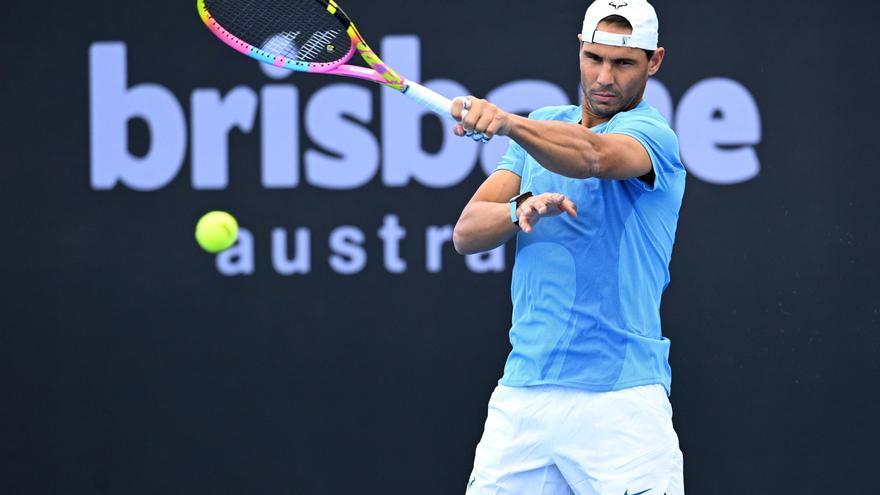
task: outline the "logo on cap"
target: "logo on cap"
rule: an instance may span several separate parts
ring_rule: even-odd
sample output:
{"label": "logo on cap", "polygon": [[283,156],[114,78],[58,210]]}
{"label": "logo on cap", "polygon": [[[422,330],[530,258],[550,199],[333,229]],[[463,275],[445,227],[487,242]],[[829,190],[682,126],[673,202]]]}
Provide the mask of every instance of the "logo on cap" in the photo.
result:
{"label": "logo on cap", "polygon": [[610,3],[609,1],[609,5],[613,7],[617,10],[628,5],[628,3],[626,2],[619,3],[615,1],[611,1]]}

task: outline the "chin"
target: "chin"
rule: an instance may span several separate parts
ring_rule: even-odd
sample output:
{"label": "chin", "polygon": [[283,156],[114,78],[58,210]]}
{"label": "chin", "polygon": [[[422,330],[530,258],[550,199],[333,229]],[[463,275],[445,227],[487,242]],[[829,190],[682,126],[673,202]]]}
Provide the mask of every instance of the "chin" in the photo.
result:
{"label": "chin", "polygon": [[621,111],[622,107],[618,105],[611,106],[599,103],[595,103],[591,101],[590,104],[590,108],[596,116],[609,117],[615,115]]}

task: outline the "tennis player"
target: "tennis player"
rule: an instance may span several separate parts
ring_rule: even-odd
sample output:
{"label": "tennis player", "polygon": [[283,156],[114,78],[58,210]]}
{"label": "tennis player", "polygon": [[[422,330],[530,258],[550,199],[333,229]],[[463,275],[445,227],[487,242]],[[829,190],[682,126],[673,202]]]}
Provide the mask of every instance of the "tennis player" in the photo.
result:
{"label": "tennis player", "polygon": [[588,7],[579,40],[579,61],[583,93],[581,106],[545,107],[524,118],[504,111],[487,101],[468,96],[455,99],[452,113],[460,122],[456,135],[506,135],[512,139],[506,155],[465,207],[453,233],[456,249],[463,254],[487,251],[516,236],[517,244],[512,279],[512,348],[499,383],[490,400],[484,433],[477,447],[467,495],[543,494],[638,495],[683,495],[683,460],[671,419],[669,341],[661,335],[660,297],[669,281],[669,265],[685,182],[685,170],[680,160],[677,137],[662,116],[642,98],[649,77],[657,73],[664,59],[665,49],[658,46],[658,20],[654,8],[644,0],[597,0]]}

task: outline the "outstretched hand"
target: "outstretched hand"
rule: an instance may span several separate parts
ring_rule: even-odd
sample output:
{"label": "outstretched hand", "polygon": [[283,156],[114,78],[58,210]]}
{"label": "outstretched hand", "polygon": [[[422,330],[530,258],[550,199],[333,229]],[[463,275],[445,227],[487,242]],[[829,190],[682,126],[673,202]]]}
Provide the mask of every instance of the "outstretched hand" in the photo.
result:
{"label": "outstretched hand", "polygon": [[529,234],[542,217],[551,217],[559,215],[564,212],[573,218],[577,218],[577,206],[563,195],[558,193],[546,193],[530,197],[524,201],[517,209],[517,216],[519,220],[519,226],[525,233]]}

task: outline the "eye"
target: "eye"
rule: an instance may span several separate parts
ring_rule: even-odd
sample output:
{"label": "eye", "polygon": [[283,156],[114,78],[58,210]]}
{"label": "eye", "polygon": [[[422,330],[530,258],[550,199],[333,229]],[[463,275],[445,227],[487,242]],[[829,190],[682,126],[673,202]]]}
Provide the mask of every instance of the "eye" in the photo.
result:
{"label": "eye", "polygon": [[592,61],[601,61],[600,57],[593,53],[585,52],[584,57]]}
{"label": "eye", "polygon": [[634,62],[631,60],[626,59],[622,59],[617,61],[617,64],[623,66],[629,66],[634,65]]}

